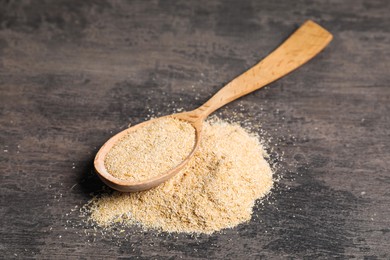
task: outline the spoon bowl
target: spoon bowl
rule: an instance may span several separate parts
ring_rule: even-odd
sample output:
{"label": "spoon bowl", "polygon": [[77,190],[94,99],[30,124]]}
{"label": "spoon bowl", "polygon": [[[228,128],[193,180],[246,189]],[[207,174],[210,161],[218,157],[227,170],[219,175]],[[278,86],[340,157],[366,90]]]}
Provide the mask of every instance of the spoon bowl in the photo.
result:
{"label": "spoon bowl", "polygon": [[194,154],[199,146],[202,134],[202,125],[207,116],[219,108],[238,98],[261,88],[293,71],[311,59],[326,47],[333,38],[331,34],[319,25],[309,20],[307,21],[274,51],[261,61],[250,69],[234,79],[219,91],[203,105],[192,111],[179,113],[166,116],[164,117],[172,117],[189,123],[195,128],[195,141],[193,149],[185,159],[173,168],[159,175],[146,180],[136,182],[127,180],[123,180],[115,177],[108,172],[105,165],[105,157],[112,147],[124,136],[158,120],[159,118],[150,120],[131,127],[117,134],[108,140],[101,148],[98,152],[95,158],[94,165],[97,173],[103,182],[112,188],[119,191],[126,192],[135,192],[150,189],[162,183],[172,177],[182,169],[188,162]]}
{"label": "spoon bowl", "polygon": [[[136,125],[120,132],[112,137],[101,147],[96,156],[94,162],[94,166],[97,173],[100,178],[105,184],[114,189],[123,192],[133,192],[145,190],[155,187],[169,179],[177,173],[185,166],[196,151],[199,146],[199,144],[201,137],[203,118],[197,117],[198,114],[195,110],[190,112],[183,112],[149,120]],[[148,125],[165,117],[169,117],[178,119],[189,123],[194,127],[195,133],[195,141],[193,149],[184,160],[173,168],[162,174],[151,178],[145,181],[140,181],[136,182],[117,178],[109,173],[105,165],[105,159],[107,154],[111,149],[120,139],[128,134]]]}

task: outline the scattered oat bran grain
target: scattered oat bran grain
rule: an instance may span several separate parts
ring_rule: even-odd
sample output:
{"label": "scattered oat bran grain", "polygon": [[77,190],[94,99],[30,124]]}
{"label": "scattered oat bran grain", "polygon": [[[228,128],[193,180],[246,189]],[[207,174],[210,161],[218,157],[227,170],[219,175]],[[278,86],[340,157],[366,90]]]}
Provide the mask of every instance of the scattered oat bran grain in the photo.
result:
{"label": "scattered oat bran grain", "polygon": [[184,121],[170,117],[166,117],[157,120],[150,124],[140,128],[135,131],[130,133],[123,137],[118,142],[108,153],[105,159],[105,166],[110,174],[120,179],[135,181],[142,181],[161,174],[173,168],[184,160],[190,153],[194,147],[195,141],[195,130],[192,125]]}
{"label": "scattered oat bran grain", "polygon": [[124,193],[116,192],[93,199],[90,203],[90,218],[99,225],[107,227],[114,223],[122,223],[123,225],[140,224],[144,227],[170,232],[203,233],[210,234],[225,228],[229,228],[250,220],[255,201],[268,193],[272,187],[273,183],[271,168],[264,158],[265,154],[257,136],[250,134],[238,125],[216,120],[212,122],[206,122],[204,126],[203,135],[199,149],[186,167],[174,177],[156,188],[146,191],[135,193]]}

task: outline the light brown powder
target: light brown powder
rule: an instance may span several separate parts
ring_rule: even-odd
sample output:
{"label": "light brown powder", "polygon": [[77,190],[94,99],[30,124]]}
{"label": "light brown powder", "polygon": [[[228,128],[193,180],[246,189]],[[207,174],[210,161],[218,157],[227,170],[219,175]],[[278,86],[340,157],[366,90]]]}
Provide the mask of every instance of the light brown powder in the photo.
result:
{"label": "light brown powder", "polygon": [[120,179],[135,181],[142,181],[161,174],[173,168],[182,162],[190,153],[194,147],[195,143],[195,129],[189,123],[170,117],[166,117],[157,120],[128,134],[118,141],[118,142],[108,153],[105,159],[105,166],[110,174]]}
{"label": "light brown powder", "polygon": [[270,166],[264,158],[265,153],[257,137],[248,133],[239,125],[218,121],[205,124],[200,147],[185,169],[171,179],[156,188],[146,191],[135,193],[125,193],[115,192],[92,200],[90,205],[91,219],[101,226],[108,226],[117,222],[127,225],[137,223],[146,228],[151,228],[171,232],[212,233],[225,228],[229,228],[250,220],[255,201],[269,192],[273,185],[272,172]]}

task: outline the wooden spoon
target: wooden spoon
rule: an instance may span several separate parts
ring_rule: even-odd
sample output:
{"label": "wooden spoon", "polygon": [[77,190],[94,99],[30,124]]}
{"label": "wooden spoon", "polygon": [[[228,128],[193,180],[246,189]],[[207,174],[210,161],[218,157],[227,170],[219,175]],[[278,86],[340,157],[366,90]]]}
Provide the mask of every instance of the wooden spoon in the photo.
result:
{"label": "wooden spoon", "polygon": [[97,172],[102,181],[112,188],[124,192],[135,192],[149,189],[158,185],[169,179],[181,170],[188,162],[198,148],[202,134],[202,125],[207,116],[216,110],[230,102],[249,93],[261,88],[293,71],[315,56],[326,47],[333,37],[329,32],[311,20],[307,21],[296,31],[281,45],[274,51],[260,62],[241,75],[233,80],[220,90],[210,99],[204,104],[198,108],[192,111],[175,114],[168,116],[189,122],[195,129],[196,139],[193,150],[180,164],[168,171],[160,175],[144,181],[135,182],[119,179],[109,174],[105,166],[104,161],[107,154],[117,141],[128,133],[136,130],[158,119],[147,121],[127,129],[115,135],[104,144],[98,152],[95,158],[94,165]]}

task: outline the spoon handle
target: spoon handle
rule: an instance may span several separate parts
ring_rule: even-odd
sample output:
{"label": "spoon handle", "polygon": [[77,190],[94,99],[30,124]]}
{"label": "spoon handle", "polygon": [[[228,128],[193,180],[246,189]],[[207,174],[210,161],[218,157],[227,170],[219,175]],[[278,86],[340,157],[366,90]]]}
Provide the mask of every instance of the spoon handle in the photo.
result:
{"label": "spoon handle", "polygon": [[278,48],[257,64],[233,80],[220,90],[202,106],[195,110],[200,117],[204,118],[219,108],[236,99],[256,90],[261,88],[293,71],[311,59],[327,46],[333,37],[328,31],[312,21],[308,20],[283,43]]}

